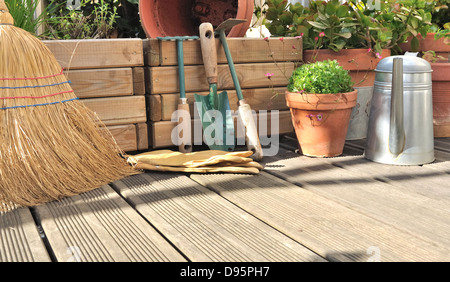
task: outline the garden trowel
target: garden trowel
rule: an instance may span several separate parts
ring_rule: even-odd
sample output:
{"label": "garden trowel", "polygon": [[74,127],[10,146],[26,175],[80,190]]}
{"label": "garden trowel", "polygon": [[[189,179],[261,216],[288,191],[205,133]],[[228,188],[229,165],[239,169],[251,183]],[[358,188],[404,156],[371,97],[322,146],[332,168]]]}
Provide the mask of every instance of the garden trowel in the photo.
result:
{"label": "garden trowel", "polygon": [[245,22],[247,20],[232,19],[228,19],[219,25],[216,29],[216,33],[219,33],[221,42],[223,46],[230,70],[235,87],[236,92],[239,100],[238,111],[238,115],[241,121],[245,131],[245,139],[248,150],[255,152],[252,156],[254,160],[258,161],[262,160],[263,156],[263,151],[261,146],[257,129],[255,121],[253,117],[250,105],[246,103],[243,96],[238,77],[237,76],[234,64],[228,45],[225,33],[225,31],[229,29],[238,24]]}
{"label": "garden trowel", "polygon": [[210,149],[214,150],[233,151],[235,146],[234,129],[234,124],[228,98],[227,91],[217,93],[217,52],[213,27],[211,23],[202,23],[199,28],[202,56],[209,85],[209,94],[205,96],[203,95],[195,94],[196,107],[202,123],[204,140]]}

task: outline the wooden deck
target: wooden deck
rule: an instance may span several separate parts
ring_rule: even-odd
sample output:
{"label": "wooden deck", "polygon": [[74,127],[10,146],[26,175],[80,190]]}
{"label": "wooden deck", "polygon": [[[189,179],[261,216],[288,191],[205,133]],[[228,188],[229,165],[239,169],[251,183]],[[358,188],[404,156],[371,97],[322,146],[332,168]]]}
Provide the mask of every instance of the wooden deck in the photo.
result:
{"label": "wooden deck", "polygon": [[124,179],[84,194],[28,209],[24,208],[0,214],[0,262],[86,261],[93,262],[113,261],[178,262],[279,262],[338,261],[450,261],[450,138],[435,139],[436,161],[430,165],[404,167],[378,164],[367,160],[363,157],[364,140],[347,141],[344,155],[336,158],[310,158],[295,153],[295,138],[284,136],[279,153],[276,157],[264,157],[265,169],[258,175],[215,174],[211,175],[149,172]]}

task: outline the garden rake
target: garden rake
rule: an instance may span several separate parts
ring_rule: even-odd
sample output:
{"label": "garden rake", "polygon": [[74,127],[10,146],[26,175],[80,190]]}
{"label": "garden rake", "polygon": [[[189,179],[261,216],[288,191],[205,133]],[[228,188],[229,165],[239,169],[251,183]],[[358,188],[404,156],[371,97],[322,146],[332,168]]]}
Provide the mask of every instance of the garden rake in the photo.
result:
{"label": "garden rake", "polygon": [[32,206],[85,192],[138,172],[138,171],[128,164],[111,134],[99,118],[76,97],[60,65],[49,49],[36,37],[24,30],[13,25],[14,20],[10,14],[4,1],[0,0],[0,210],[6,211],[21,206]]}
{"label": "garden rake", "polygon": [[[180,152],[187,153],[191,152],[193,148],[192,141],[191,122],[191,118],[189,105],[186,96],[185,80],[184,61],[184,55],[183,40],[194,40],[200,38],[197,36],[169,36],[167,37],[157,37],[158,40],[167,41],[176,41],[177,54],[178,68],[179,82],[180,96],[178,106],[177,105],[178,121],[179,125],[183,125],[182,134],[177,133],[176,139]],[[189,119],[187,121],[183,119]]]}

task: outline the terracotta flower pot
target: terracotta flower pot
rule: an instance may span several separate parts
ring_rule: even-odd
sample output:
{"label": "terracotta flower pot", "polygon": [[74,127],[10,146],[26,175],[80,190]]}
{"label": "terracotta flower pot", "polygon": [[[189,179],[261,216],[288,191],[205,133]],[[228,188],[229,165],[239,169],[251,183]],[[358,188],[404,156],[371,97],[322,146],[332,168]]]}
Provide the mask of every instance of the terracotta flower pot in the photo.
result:
{"label": "terracotta flower pot", "polygon": [[[450,45],[449,45],[444,42],[444,38],[443,38],[436,40],[434,39],[435,35],[435,33],[427,33],[427,35],[424,39],[420,34],[416,37],[419,39],[419,48],[416,52],[422,52],[432,50],[436,52],[436,55],[447,57],[450,55]],[[409,38],[408,38],[406,43],[402,43],[398,46],[404,51],[413,51],[411,47],[411,43],[412,37],[411,37]]]}
{"label": "terracotta flower pot", "polygon": [[432,77],[432,88],[433,112],[434,134],[435,137],[450,137],[450,63],[430,63],[433,70]]}
{"label": "terracotta flower pot", "polygon": [[[368,49],[344,49],[338,52],[328,49],[318,50],[316,61],[323,61],[328,59],[333,60],[337,60],[340,65],[346,70],[348,70],[354,83],[354,87],[358,87],[373,86],[375,78],[375,73],[374,71],[381,58],[376,58],[374,54],[368,51]],[[306,62],[312,62],[314,53],[316,51],[310,50],[304,50],[303,55],[303,60]],[[384,49],[380,55],[382,58],[390,56],[391,54],[390,50]]]}
{"label": "terracotta flower pot", "polygon": [[358,90],[352,92],[335,94],[314,94],[286,92],[286,99],[287,105],[290,109],[293,124],[298,141],[303,154],[308,156],[321,157],[334,157],[342,154],[345,142],[352,109],[356,104]]}
{"label": "terracotta flower pot", "polygon": [[228,18],[246,19],[248,21],[234,27],[227,34],[228,37],[240,37],[244,36],[251,22],[254,8],[254,0],[159,0],[139,0],[139,12],[142,25],[147,37],[152,38],[168,36],[187,36],[198,35],[198,27],[203,22],[209,22],[215,27]]}

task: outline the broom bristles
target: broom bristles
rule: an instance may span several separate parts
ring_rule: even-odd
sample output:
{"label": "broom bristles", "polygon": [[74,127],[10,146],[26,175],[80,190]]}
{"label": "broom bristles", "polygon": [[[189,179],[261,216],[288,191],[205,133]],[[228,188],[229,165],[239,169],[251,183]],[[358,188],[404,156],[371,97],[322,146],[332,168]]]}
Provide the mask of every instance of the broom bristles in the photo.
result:
{"label": "broom bristles", "polygon": [[17,206],[32,206],[91,190],[137,172],[127,163],[114,139],[105,126],[92,111],[87,108],[78,100],[60,66],[51,52],[40,40],[22,29],[9,25],[0,25],[0,210],[7,210]]}

